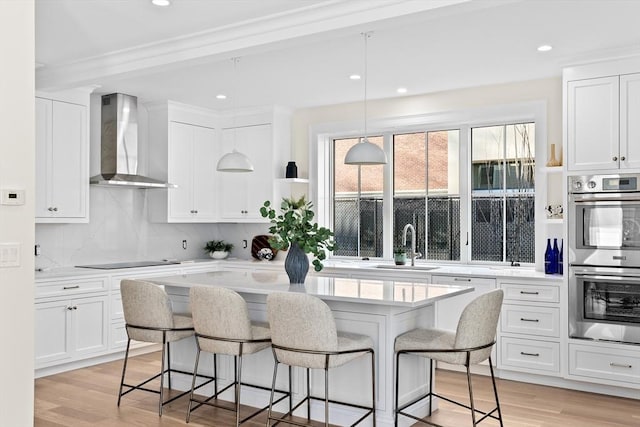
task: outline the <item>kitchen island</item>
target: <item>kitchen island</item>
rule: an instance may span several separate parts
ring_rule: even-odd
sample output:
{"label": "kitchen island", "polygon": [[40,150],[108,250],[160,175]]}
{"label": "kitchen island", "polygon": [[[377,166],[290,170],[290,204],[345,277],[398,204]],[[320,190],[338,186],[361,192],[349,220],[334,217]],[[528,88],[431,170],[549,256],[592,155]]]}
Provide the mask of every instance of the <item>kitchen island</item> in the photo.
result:
{"label": "kitchen island", "polygon": [[[197,286],[219,286],[232,289],[241,294],[248,303],[251,319],[266,321],[266,296],[273,292],[304,292],[319,297],[331,307],[338,329],[368,335],[373,339],[376,351],[377,423],[382,426],[393,426],[394,368],[393,345],[396,336],[415,327],[434,327],[434,302],[473,291],[473,287],[430,284],[405,280],[387,280],[325,277],[318,275],[308,275],[304,287],[289,286],[286,274],[277,272],[235,271],[219,271],[204,273],[157,277],[150,280],[165,287],[177,311],[188,311],[190,287]],[[330,371],[330,394],[332,399],[368,404],[370,393],[368,360],[357,361]],[[429,372],[424,359],[417,357],[403,365],[402,387],[399,392],[401,401],[406,401],[425,391]],[[247,357],[243,370],[243,381],[270,387],[273,363],[272,353],[268,350]],[[181,369],[192,369],[195,356],[195,341],[184,340],[172,346],[172,365]],[[345,425],[358,418],[353,409],[337,406],[331,409],[331,423]],[[222,384],[230,383],[233,373],[233,358],[220,357],[218,375]],[[265,392],[243,389],[243,403],[255,406],[262,406],[268,397]],[[293,388],[295,402],[299,399],[306,387],[303,370],[294,369]],[[324,388],[322,372],[314,372],[311,378],[312,394],[322,396]],[[202,358],[201,372],[212,374],[212,357]],[[315,402],[312,406],[312,419],[322,419],[322,403]],[[286,370],[281,369],[277,386],[287,388]],[[191,384],[187,379],[179,383],[174,378],[174,385],[187,389]],[[428,409],[426,404],[417,410],[426,413]],[[306,415],[303,408],[295,414]],[[283,410],[284,406],[275,408]]]}

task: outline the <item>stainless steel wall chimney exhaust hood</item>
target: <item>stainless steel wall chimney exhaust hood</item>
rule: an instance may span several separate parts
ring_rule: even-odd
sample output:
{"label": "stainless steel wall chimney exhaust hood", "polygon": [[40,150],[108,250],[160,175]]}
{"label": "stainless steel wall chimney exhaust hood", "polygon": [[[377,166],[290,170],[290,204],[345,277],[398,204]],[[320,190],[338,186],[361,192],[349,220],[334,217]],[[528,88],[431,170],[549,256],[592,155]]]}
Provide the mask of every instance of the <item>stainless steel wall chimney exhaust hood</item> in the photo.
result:
{"label": "stainless steel wall chimney exhaust hood", "polygon": [[144,188],[174,188],[178,186],[156,179],[137,174],[138,160],[138,131],[137,98],[133,96],[117,93],[102,96],[101,119],[101,174],[91,177],[90,184],[115,187]]}

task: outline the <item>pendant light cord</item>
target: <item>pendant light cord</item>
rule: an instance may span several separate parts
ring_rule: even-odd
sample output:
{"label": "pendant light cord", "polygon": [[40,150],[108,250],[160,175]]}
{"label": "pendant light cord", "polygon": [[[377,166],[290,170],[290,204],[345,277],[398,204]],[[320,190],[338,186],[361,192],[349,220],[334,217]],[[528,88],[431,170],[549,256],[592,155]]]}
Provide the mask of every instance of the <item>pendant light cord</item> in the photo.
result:
{"label": "pendant light cord", "polygon": [[232,60],[234,65],[233,70],[233,80],[232,87],[233,93],[232,98],[233,130],[233,150],[236,150],[237,144],[237,109],[237,91],[238,93],[237,84],[237,73],[238,63],[241,59],[238,57],[233,57]]}
{"label": "pendant light cord", "polygon": [[368,141],[367,124],[367,95],[368,63],[368,40],[371,36],[372,32],[366,32],[362,33],[364,40],[364,141]]}

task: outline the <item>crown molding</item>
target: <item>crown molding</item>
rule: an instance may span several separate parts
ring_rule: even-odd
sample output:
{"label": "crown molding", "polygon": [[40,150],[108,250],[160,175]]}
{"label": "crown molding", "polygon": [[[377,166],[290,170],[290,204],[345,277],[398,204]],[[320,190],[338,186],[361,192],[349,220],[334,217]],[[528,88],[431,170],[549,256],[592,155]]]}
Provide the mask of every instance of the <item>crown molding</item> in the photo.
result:
{"label": "crown molding", "polygon": [[149,71],[226,59],[243,51],[258,51],[270,48],[277,44],[290,42],[301,37],[319,37],[340,30],[367,25],[380,21],[461,4],[470,5],[471,0],[437,0],[425,1],[419,0],[353,1],[331,0],[319,4],[229,25],[222,27],[117,51],[64,64],[44,65],[36,69],[36,88],[49,90],[94,84],[104,77],[142,74]]}

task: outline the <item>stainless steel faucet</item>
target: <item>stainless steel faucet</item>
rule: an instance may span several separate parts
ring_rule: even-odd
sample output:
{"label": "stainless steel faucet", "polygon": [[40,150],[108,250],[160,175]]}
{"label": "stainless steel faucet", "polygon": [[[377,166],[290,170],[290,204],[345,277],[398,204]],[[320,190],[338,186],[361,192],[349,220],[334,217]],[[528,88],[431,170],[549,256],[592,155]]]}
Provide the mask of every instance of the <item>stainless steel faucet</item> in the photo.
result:
{"label": "stainless steel faucet", "polygon": [[403,230],[403,232],[402,243],[405,247],[407,243],[407,231],[410,229],[412,233],[411,250],[410,254],[411,262],[411,266],[415,266],[416,248],[416,234],[415,229],[412,224],[406,224]]}

